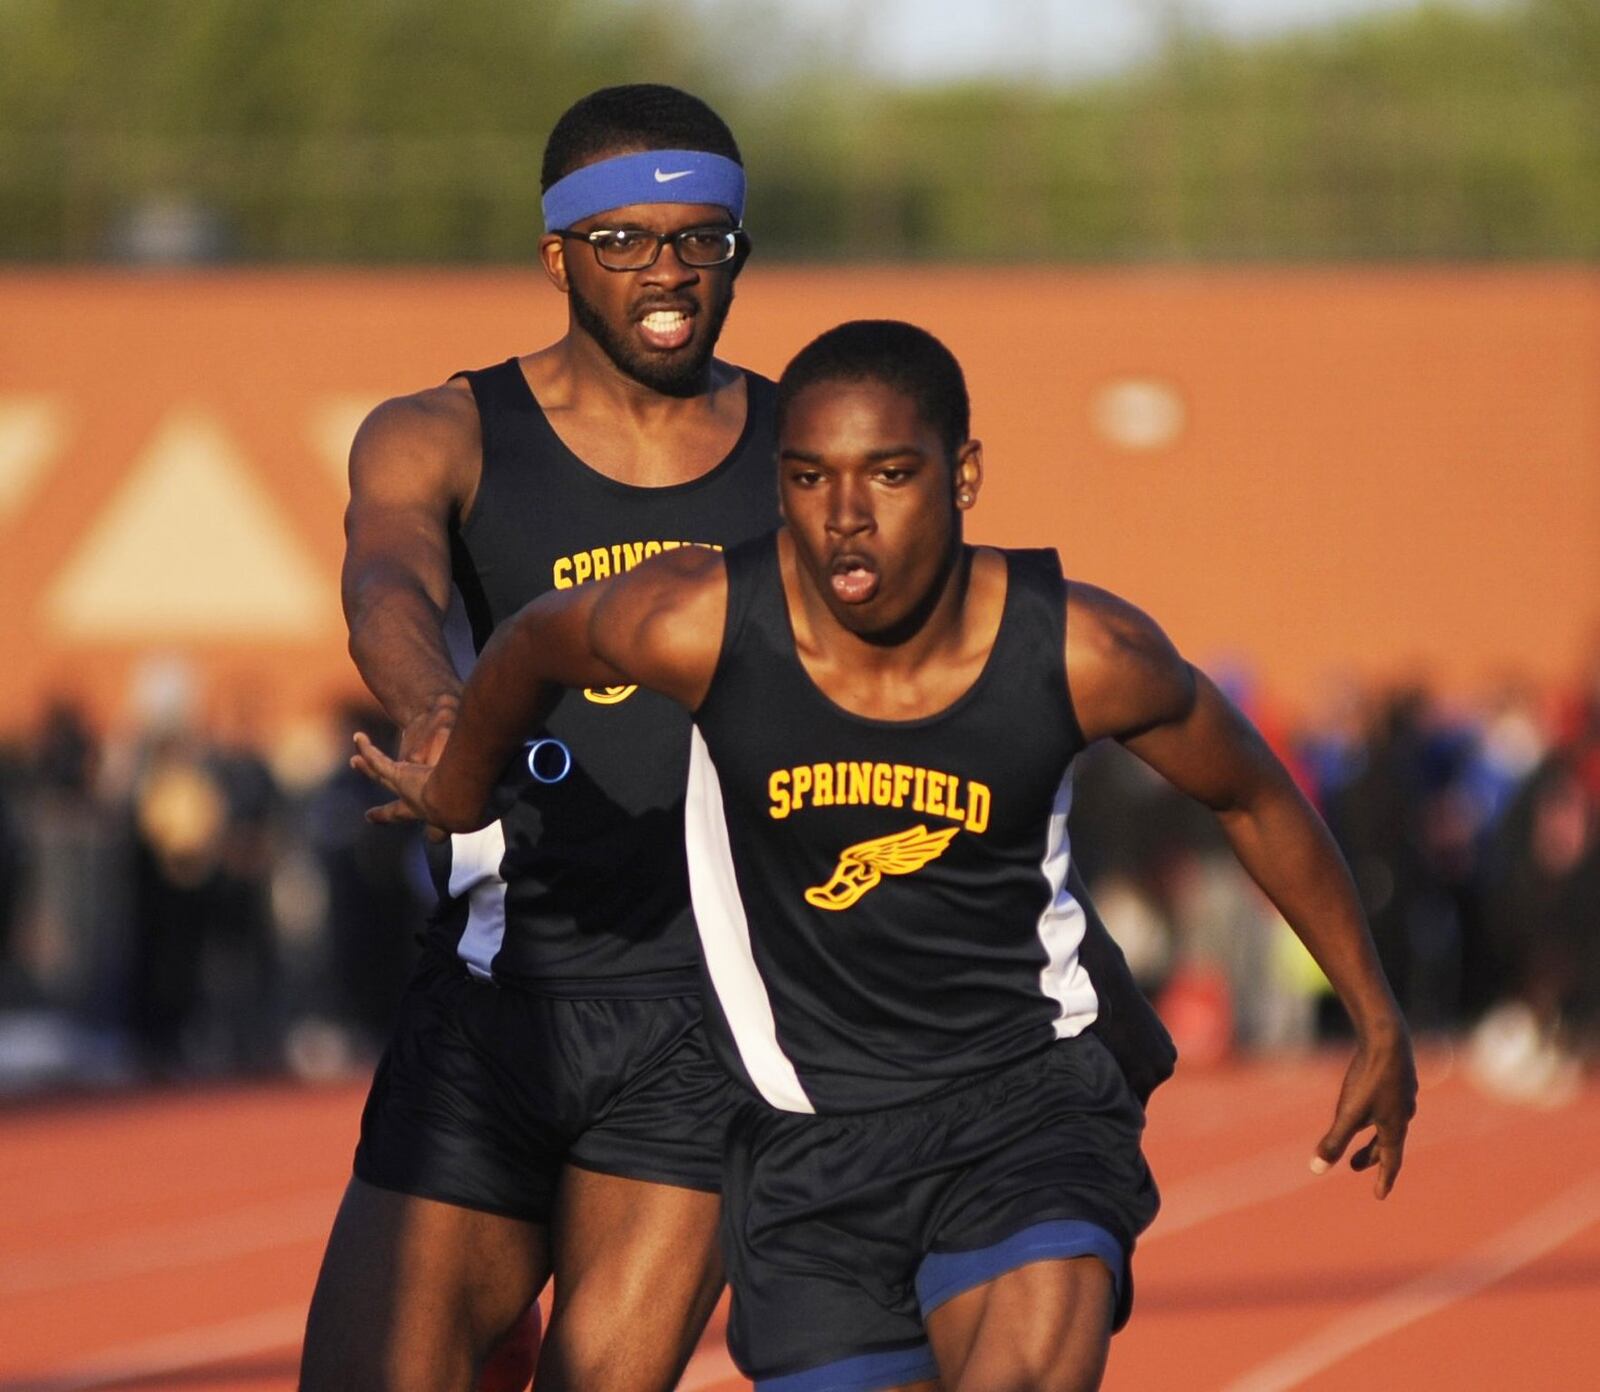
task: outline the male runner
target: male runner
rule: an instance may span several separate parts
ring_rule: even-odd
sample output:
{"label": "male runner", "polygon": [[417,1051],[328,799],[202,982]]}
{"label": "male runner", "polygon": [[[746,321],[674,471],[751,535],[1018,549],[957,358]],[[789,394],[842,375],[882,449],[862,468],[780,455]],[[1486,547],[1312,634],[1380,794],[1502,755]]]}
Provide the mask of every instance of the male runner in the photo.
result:
{"label": "male runner", "polygon": [[404,799],[368,815],[476,827],[499,763],[561,684],[636,682],[674,697],[696,720],[687,827],[696,912],[711,982],[717,1052],[750,1096],[729,1130],[723,1243],[735,1296],[729,1342],[757,1386],[788,1391],[1096,1387],[1131,1298],[1130,1254],[1157,1201],[1139,1146],[1143,1114],[1091,1025],[1101,1004],[1079,957],[1085,910],[1067,884],[1071,763],[1086,742],[1114,737],[1215,813],[1241,860],[1325,968],[1356,1025],[1357,1051],[1312,1168],[1325,1171],[1369,1124],[1377,1133],[1352,1156],[1384,1198],[1398,1175],[1416,1088],[1407,1032],[1377,962],[1349,876],[1325,829],[1258,735],[1145,615],[1112,595],[1062,578],[1054,553],[966,548],[960,524],[982,481],[960,368],[941,344],[909,325],[858,322],[826,333],[791,362],[779,386],[781,530],[720,555],[672,555],[599,588],[543,598],[499,631],[466,687],[459,724],[437,769],[390,761],[359,735],[356,764]]}
{"label": "male runner", "polygon": [[[722,1286],[715,1236],[726,1083],[699,1030],[697,957],[681,838],[689,722],[665,698],[621,684],[567,694],[517,764],[500,821],[452,844],[446,897],[369,1096],[352,1178],[334,1226],[310,1311],[300,1385],[307,1391],[462,1389],[554,1272],[556,1299],[538,1370],[541,1392],[573,1386],[614,1392],[672,1387]],[[548,348],[379,406],[353,444],[344,591],[352,654],[368,685],[403,731],[402,757],[435,759],[456,717],[460,684],[442,632],[452,581],[464,599],[479,648],[495,625],[541,593],[574,589],[669,548],[733,544],[774,524],[772,383],[712,356],[749,244],[741,226],[745,177],[732,133],[702,101],[669,87],[640,85],[599,90],[575,104],[554,127],[544,152],[542,269],[569,303],[568,331]]]}

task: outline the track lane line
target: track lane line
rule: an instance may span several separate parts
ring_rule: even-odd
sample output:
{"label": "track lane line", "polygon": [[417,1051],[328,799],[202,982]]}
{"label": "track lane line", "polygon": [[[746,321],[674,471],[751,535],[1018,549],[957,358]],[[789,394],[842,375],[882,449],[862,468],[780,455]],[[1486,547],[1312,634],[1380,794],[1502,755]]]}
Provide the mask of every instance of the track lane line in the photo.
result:
{"label": "track lane line", "polygon": [[306,1305],[301,1302],[225,1322],[179,1332],[115,1348],[58,1371],[0,1380],[0,1392],[84,1392],[128,1381],[153,1378],[277,1348],[298,1347],[305,1331]]}
{"label": "track lane line", "polygon": [[331,1189],[321,1193],[246,1207],[210,1218],[156,1226],[24,1258],[10,1257],[0,1272],[0,1297],[33,1294],[228,1259],[327,1237],[343,1190]]}
{"label": "track lane line", "polygon": [[[1309,1171],[1309,1162],[1314,1149],[1315,1135],[1304,1141],[1257,1152],[1173,1183],[1163,1190],[1161,1211],[1148,1232],[1139,1238],[1139,1249],[1146,1249],[1154,1242],[1177,1235],[1204,1223],[1327,1181]],[[1407,1142],[1410,1155],[1442,1145],[1474,1140],[1498,1130],[1501,1123],[1494,1117],[1480,1115],[1461,1125],[1433,1127],[1423,1137]]]}
{"label": "track lane line", "polygon": [[1471,1297],[1558,1248],[1600,1220],[1600,1179],[1591,1178],[1565,1191],[1554,1200],[1456,1260],[1439,1267],[1350,1312],[1307,1339],[1227,1385],[1223,1392],[1284,1392],[1299,1385],[1357,1351],[1448,1306]]}
{"label": "track lane line", "polygon": [[[303,1337],[306,1314],[305,1304],[293,1304],[233,1320],[118,1347],[61,1370],[20,1377],[0,1377],[0,1392],[87,1392],[128,1381],[161,1376],[279,1348],[298,1347]],[[731,1381],[744,1381],[721,1340],[698,1347],[678,1384],[678,1392],[703,1392]]]}

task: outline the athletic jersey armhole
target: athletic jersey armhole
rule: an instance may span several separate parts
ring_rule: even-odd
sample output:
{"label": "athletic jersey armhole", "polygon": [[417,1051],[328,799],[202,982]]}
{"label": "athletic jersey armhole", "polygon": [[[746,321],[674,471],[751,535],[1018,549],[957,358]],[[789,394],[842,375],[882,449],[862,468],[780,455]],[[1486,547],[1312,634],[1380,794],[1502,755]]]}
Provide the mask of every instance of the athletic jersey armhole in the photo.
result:
{"label": "athletic jersey armhole", "polygon": [[523,375],[519,358],[513,357],[486,368],[453,372],[448,380],[464,380],[471,393],[479,418],[480,446],[479,476],[471,508],[465,517],[455,519],[456,529],[464,540],[471,538],[488,509],[484,505],[485,496],[495,490],[495,463],[501,456],[502,423],[505,417],[537,407]]}
{"label": "athletic jersey armhole", "polygon": [[777,386],[773,380],[749,368],[742,368],[747,391],[747,420],[775,413]]}
{"label": "athletic jersey armhole", "polygon": [[507,374],[513,370],[521,380],[520,361],[514,357],[484,369],[463,369],[451,373],[446,382],[463,381],[467,385],[478,415],[480,438],[478,478],[471,505],[465,516],[452,515],[447,528],[451,563],[451,579],[465,610],[474,650],[481,653],[494,627],[490,602],[469,543],[482,529],[482,520],[490,510],[485,497],[494,490],[494,471],[490,462],[497,457],[497,418],[511,397],[507,387]]}
{"label": "athletic jersey armhole", "polygon": [[1053,547],[1010,551],[1012,582],[1024,587],[1034,598],[1034,612],[1039,615],[1038,624],[1042,642],[1048,642],[1059,658],[1052,666],[1052,680],[1062,704],[1069,732],[1076,747],[1080,749],[1086,745],[1066,670],[1067,600],[1070,583],[1064,575],[1059,554]]}
{"label": "athletic jersey armhole", "polygon": [[1077,714],[1066,663],[1067,641],[1067,632],[1070,621],[1068,599],[1071,583],[1070,579],[1059,573],[1059,559],[1057,556],[1058,584],[1061,600],[1061,660],[1059,664],[1062,692],[1064,697],[1066,711],[1073,735],[1080,749],[1087,747],[1088,742],[1084,735]]}
{"label": "athletic jersey armhole", "polygon": [[730,547],[722,553],[726,574],[727,594],[722,637],[714,670],[705,694],[700,703],[691,714],[697,717],[712,707],[716,699],[719,685],[733,652],[738,645],[749,617],[763,558],[762,543],[769,543],[773,534],[767,534],[752,541]]}

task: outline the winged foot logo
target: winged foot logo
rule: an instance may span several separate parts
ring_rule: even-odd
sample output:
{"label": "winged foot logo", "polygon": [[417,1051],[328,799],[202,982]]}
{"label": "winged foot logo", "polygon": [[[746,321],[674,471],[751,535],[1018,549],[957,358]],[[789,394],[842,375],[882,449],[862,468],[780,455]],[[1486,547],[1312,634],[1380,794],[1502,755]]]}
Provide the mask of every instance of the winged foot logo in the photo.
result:
{"label": "winged foot logo", "polygon": [[832,876],[826,884],[806,889],[804,899],[815,908],[835,911],[847,909],[882,881],[883,875],[910,875],[940,856],[961,829],[958,825],[930,833],[925,825],[918,825],[905,831],[857,843],[843,850]]}

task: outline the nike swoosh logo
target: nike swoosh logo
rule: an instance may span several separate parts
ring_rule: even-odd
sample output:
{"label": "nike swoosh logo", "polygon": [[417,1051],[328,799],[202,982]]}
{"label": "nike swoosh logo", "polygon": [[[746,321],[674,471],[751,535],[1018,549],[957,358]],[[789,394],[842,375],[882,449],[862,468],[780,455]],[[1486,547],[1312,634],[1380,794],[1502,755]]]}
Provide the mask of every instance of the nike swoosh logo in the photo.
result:
{"label": "nike swoosh logo", "polygon": [[654,180],[659,183],[665,183],[686,177],[695,171],[692,169],[681,171],[665,173],[657,167],[654,172]]}

